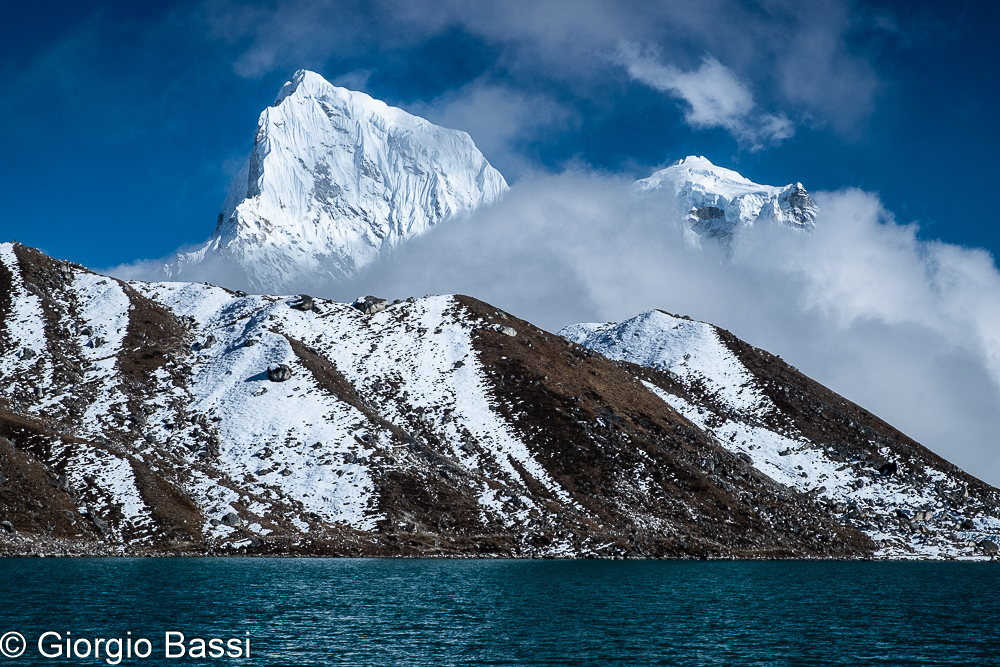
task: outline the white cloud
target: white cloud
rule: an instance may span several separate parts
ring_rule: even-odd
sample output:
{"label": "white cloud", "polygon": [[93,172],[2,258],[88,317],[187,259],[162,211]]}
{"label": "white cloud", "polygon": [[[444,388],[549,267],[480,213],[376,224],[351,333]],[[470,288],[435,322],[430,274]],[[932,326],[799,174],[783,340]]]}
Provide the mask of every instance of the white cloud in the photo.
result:
{"label": "white cloud", "polygon": [[632,78],[687,102],[685,121],[695,129],[723,128],[753,151],[778,143],[794,135],[794,124],[783,114],[755,113],[756,107],[750,87],[712,56],[706,56],[697,70],[685,72],[670,64],[664,65],[659,63],[654,53],[643,53],[636,45],[626,45],[619,50],[619,58]]}
{"label": "white cloud", "polygon": [[706,57],[698,70],[693,72],[683,72],[671,65],[661,65],[650,55],[642,56],[635,47],[623,48],[623,58],[627,59],[628,72],[634,78],[664,92],[668,92],[684,99],[690,106],[686,114],[687,121],[695,127],[712,127],[733,124],[751,112],[754,104],[749,87],[739,80],[725,67],[714,58]]}

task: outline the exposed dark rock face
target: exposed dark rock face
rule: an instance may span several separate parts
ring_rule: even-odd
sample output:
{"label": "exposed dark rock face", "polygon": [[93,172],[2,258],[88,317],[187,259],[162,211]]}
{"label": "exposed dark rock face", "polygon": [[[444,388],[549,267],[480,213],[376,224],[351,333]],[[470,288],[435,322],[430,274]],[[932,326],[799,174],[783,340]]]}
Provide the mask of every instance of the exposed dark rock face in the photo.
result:
{"label": "exposed dark rock face", "polygon": [[725,218],[725,211],[720,208],[712,206],[708,206],[696,209],[693,212],[694,216],[703,221],[715,221]]}
{"label": "exposed dark rock face", "polygon": [[290,380],[292,377],[292,371],[286,364],[273,364],[268,367],[267,374],[268,379],[273,382],[284,382]]}
{"label": "exposed dark rock face", "polygon": [[779,198],[780,205],[787,208],[788,216],[791,223],[803,228],[812,228],[815,224],[818,208],[807,191],[799,182],[788,187]]}
{"label": "exposed dark rock face", "polygon": [[384,310],[388,305],[388,300],[369,295],[355,301],[352,306],[364,314],[371,315]]}
{"label": "exposed dark rock face", "polygon": [[293,299],[289,304],[291,308],[304,312],[312,310],[315,306],[315,301],[310,295],[302,294]]}

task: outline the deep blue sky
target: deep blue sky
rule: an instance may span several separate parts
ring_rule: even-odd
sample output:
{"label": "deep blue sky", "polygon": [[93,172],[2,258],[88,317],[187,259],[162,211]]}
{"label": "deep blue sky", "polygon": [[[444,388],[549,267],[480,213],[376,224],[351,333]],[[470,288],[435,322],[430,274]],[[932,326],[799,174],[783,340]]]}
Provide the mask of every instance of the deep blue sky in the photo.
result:
{"label": "deep blue sky", "polygon": [[[701,154],[762,184],[802,181],[811,191],[856,186],[878,193],[898,220],[919,222],[923,236],[1000,252],[994,199],[1000,177],[1000,60],[994,40],[1000,26],[1000,2],[942,2],[750,1],[646,2],[511,0],[496,3],[273,0],[269,2],[77,2],[29,3],[0,0],[0,202],[0,241],[14,239],[95,268],[159,256],[209,237],[232,176],[251,147],[257,116],[296,69],[302,67],[472,134],[489,158],[513,183],[533,170],[559,171],[571,165],[639,177],[686,154]],[[753,104],[728,113],[711,106],[739,88]],[[709,119],[696,113],[703,92],[721,95],[708,101]],[[781,118],[782,132],[763,130],[766,118]],[[722,91],[709,73],[724,72]]]}

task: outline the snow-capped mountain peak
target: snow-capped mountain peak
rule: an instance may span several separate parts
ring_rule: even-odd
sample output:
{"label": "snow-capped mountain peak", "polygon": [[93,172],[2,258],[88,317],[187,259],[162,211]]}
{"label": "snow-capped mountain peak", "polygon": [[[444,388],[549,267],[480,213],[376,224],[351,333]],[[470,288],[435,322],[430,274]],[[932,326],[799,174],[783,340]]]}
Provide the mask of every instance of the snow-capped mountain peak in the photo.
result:
{"label": "snow-capped mountain peak", "polygon": [[300,69],[280,90],[274,103],[260,115],[253,152],[233,182],[211,240],[196,251],[179,255],[165,268],[168,278],[194,278],[221,261],[244,287],[261,292],[287,292],[343,279],[374,261],[380,254],[450,218],[496,201],[508,188],[503,176],[490,166],[467,133],[441,127],[361,93],[334,86],[315,73]]}
{"label": "snow-capped mountain peak", "polygon": [[672,165],[636,182],[635,187],[641,193],[665,192],[674,197],[678,214],[687,220],[690,229],[689,240],[697,246],[701,237],[714,238],[726,245],[730,244],[739,228],[766,222],[807,232],[814,228],[819,210],[800,182],[778,187],[756,184],[732,170],[716,166],[703,156],[689,156]]}

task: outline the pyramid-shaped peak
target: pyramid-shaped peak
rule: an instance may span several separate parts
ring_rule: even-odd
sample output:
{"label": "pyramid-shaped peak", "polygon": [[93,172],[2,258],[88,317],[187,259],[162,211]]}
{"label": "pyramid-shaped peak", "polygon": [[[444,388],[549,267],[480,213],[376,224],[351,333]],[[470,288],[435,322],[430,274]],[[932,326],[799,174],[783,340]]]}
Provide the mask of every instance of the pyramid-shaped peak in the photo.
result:
{"label": "pyramid-shaped peak", "polygon": [[396,107],[391,106],[363,92],[355,91],[332,84],[321,75],[310,70],[300,69],[281,87],[272,107],[279,107],[287,98],[296,98],[305,104],[316,103],[334,106],[349,116],[370,115],[376,116],[399,123],[404,123],[426,127],[437,127],[428,121]]}
{"label": "pyramid-shaped peak", "polygon": [[442,127],[362,93],[335,86],[315,72],[300,69],[280,90],[273,105],[261,112],[251,156],[233,183],[211,240],[199,250],[181,255],[165,267],[168,278],[198,279],[198,265],[231,264],[232,274],[243,277],[230,286],[257,292],[285,293],[338,283],[376,260],[381,254],[445,221],[496,201],[508,188],[503,176],[490,165],[467,133]]}

